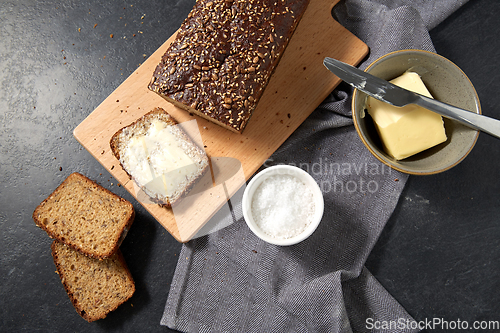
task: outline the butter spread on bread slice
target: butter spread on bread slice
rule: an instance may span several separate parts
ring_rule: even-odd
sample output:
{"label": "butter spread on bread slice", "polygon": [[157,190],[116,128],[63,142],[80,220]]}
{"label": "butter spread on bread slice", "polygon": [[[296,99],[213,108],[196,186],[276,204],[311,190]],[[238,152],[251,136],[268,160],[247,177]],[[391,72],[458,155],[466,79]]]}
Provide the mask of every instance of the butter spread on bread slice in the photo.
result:
{"label": "butter spread on bread slice", "polygon": [[163,206],[171,207],[187,193],[209,168],[208,158],[203,149],[197,146],[187,134],[167,112],[160,108],[156,108],[128,126],[121,129],[111,138],[110,145],[113,153],[124,169],[140,188],[155,202]]}

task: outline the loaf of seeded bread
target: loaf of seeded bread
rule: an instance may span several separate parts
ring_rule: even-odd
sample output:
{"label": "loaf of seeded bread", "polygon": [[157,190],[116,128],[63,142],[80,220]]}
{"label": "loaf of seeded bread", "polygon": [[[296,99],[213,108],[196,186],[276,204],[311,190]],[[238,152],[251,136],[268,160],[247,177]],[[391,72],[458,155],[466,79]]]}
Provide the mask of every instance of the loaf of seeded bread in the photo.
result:
{"label": "loaf of seeded bread", "polygon": [[195,144],[188,135],[166,111],[161,108],[156,108],[143,116],[133,123],[123,128],[114,134],[110,141],[111,150],[129,176],[133,179],[139,188],[147,194],[152,201],[166,207],[174,205],[185,196],[196,183],[206,172],[209,168],[208,158],[204,150]]}
{"label": "loaf of seeded bread", "polygon": [[36,225],[45,230],[50,237],[55,239],[90,257],[101,259],[111,257],[118,249],[121,242],[125,236],[134,220],[135,212],[131,203],[113,193],[78,173],[71,173],[60,186],[35,209],[33,216]]}
{"label": "loaf of seeded bread", "polygon": [[124,259],[119,249],[110,258],[102,260],[94,259],[86,256],[55,240],[51,246],[52,254],[60,279],[69,297],[77,312],[86,320],[90,322],[105,318],[109,312],[113,311],[120,305],[129,299],[135,293],[135,284]]}
{"label": "loaf of seeded bread", "polygon": [[181,26],[175,39],[169,47],[154,72],[149,88],[177,106],[214,122],[233,131],[241,133],[253,112],[296,27],[307,7],[309,0],[197,0],[196,4]]}

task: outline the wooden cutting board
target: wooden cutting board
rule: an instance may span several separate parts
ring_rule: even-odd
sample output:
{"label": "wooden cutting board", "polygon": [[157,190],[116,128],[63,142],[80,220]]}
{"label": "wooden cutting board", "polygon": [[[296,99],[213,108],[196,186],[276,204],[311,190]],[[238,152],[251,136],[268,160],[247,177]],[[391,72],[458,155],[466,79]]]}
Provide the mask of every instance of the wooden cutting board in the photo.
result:
{"label": "wooden cutting board", "polygon": [[[175,37],[175,33],[91,113],[74,131],[74,136],[157,220],[165,228],[180,242],[187,242],[220,209],[227,209],[227,199],[237,191],[315,109],[341,81],[322,65],[324,57],[332,57],[353,65],[357,64],[368,54],[368,47],[333,19],[330,11],[339,0],[312,0],[301,20],[252,117],[242,134],[235,133],[177,108],[147,88],[153,72],[167,48]],[[115,132],[131,123],[156,107],[162,107],[180,123],[195,119],[200,133],[206,151],[219,168],[233,168],[230,179],[222,179],[223,184],[216,181],[211,189],[200,192],[190,200],[193,209],[186,214],[174,213],[171,209],[163,208],[139,197],[139,193],[110,150],[109,141]],[[212,172],[212,183],[217,176]],[[234,161],[241,163],[235,167]]]}

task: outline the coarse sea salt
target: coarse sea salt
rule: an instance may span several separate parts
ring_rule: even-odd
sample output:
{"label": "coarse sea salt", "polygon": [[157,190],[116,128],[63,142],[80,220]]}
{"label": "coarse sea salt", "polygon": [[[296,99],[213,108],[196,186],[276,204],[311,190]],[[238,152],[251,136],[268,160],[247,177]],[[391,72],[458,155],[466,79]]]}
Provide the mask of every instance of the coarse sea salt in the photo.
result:
{"label": "coarse sea salt", "polygon": [[305,230],[307,226],[311,223],[314,215],[315,209],[313,193],[309,187],[301,180],[293,175],[285,174],[277,174],[269,177],[262,182],[255,191],[252,198],[251,207],[251,213],[255,223],[262,231],[272,237],[284,239],[290,238],[298,235]]}

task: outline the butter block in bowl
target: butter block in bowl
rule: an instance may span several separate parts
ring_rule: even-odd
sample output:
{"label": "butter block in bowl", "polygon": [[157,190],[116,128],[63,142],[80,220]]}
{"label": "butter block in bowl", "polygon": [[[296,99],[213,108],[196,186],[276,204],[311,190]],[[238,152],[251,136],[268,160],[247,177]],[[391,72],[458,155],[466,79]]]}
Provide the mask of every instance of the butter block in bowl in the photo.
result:
{"label": "butter block in bowl", "polygon": [[[385,151],[391,156],[398,160],[403,159],[416,154],[446,141],[447,138],[442,117],[436,113],[419,106],[411,104],[403,107],[396,107],[369,96],[366,103],[367,110],[373,120]],[[390,81],[393,84],[431,98],[432,96],[417,73],[409,71]]]}
{"label": "butter block in bowl", "polygon": [[[373,102],[365,93],[355,89],[352,100],[352,116],[357,133],[366,147],[378,160],[394,169],[405,173],[417,175],[429,175],[446,171],[463,161],[473,148],[480,132],[456,121],[428,113],[418,109],[395,110],[383,105],[366,107]],[[393,52],[380,57],[368,66],[365,71],[384,80],[392,80],[410,90],[423,88],[406,76],[400,77],[407,72],[416,73],[423,83],[431,96],[435,99],[477,114],[481,114],[479,99],[474,87],[464,72],[451,61],[435,53],[421,50],[408,49]],[[380,117],[374,109],[385,110],[386,117]],[[425,90],[415,91],[425,95]],[[445,134],[441,133],[443,125]]]}

